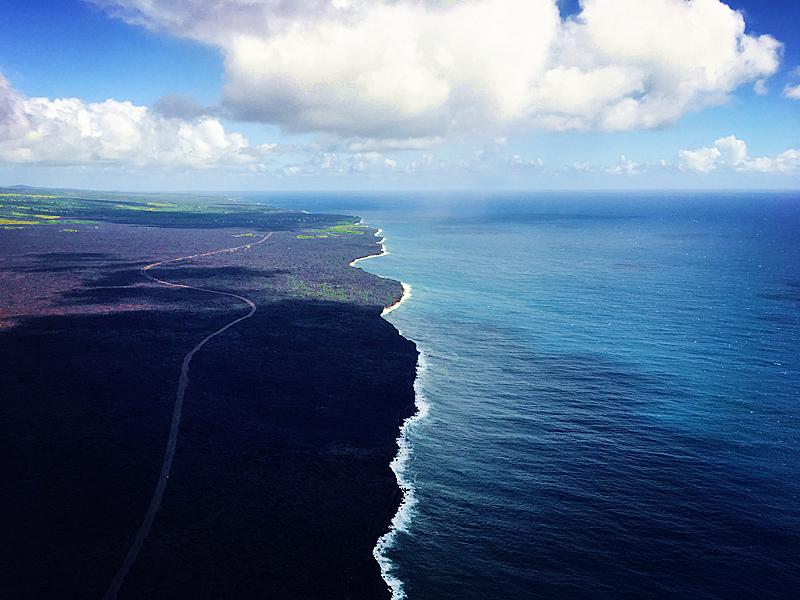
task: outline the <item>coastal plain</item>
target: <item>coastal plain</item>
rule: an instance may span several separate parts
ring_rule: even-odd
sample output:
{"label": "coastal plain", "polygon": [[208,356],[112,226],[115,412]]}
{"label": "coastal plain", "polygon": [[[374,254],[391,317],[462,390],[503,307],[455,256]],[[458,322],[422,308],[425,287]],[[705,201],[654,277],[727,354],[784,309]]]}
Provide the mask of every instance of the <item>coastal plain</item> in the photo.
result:
{"label": "coastal plain", "polygon": [[[258,307],[254,315],[211,339],[192,359],[172,472],[152,529],[119,592],[118,598],[267,599],[390,598],[371,551],[402,500],[390,463],[397,451],[396,438],[403,420],[413,413],[416,347],[380,316],[383,309],[401,300],[402,284],[366,273],[350,262],[382,251],[375,230],[358,225],[358,217],[293,212],[227,199],[8,188],[0,190],[0,353],[3,433],[0,437],[2,534],[0,599],[102,599],[133,542],[160,474],[183,358],[201,339],[250,310],[240,299],[203,290],[220,291],[248,298]],[[160,261],[146,272],[172,287],[146,278],[141,269]]]}

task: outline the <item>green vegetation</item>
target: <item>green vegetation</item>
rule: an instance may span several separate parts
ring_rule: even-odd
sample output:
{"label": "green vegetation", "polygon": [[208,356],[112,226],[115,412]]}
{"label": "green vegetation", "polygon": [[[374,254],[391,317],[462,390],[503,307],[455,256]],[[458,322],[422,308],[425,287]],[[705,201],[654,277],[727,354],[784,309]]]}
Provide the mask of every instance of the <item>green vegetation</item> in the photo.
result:
{"label": "green vegetation", "polygon": [[359,224],[339,224],[341,225],[336,225],[326,230],[320,231],[325,233],[329,233],[333,235],[342,234],[349,234],[362,235],[364,234],[363,225]]}
{"label": "green vegetation", "polygon": [[36,225],[40,223],[37,221],[26,221],[15,219],[11,219],[0,217],[0,225]]}
{"label": "green vegetation", "polygon": [[341,222],[325,229],[319,229],[313,230],[309,233],[305,234],[297,235],[297,239],[309,239],[333,237],[337,237],[343,234],[360,235],[364,234],[364,225],[345,222]]}
{"label": "green vegetation", "polygon": [[288,287],[289,291],[298,296],[305,298],[312,298],[333,301],[347,302],[358,301],[368,304],[372,296],[372,292],[348,285],[331,284],[326,282],[321,283],[307,282],[293,275],[288,277]]}
{"label": "green vegetation", "polygon": [[334,222],[332,227],[314,233],[361,233],[353,230],[352,221],[343,221],[341,216],[299,213],[220,196],[192,196],[176,194],[130,194],[76,190],[43,190],[19,186],[12,188],[0,188],[0,226],[15,227],[39,226],[47,223],[84,224],[103,222],[144,226],[183,228],[259,228],[275,230],[297,229],[301,227],[325,227]]}

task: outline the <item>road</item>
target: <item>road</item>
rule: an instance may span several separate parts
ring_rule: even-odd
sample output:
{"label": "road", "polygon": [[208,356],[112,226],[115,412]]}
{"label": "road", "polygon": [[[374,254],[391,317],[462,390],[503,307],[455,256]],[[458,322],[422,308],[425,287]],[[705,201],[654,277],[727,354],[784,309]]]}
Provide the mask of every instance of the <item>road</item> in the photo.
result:
{"label": "road", "polygon": [[141,269],[142,275],[151,280],[172,287],[184,288],[233,297],[246,303],[251,308],[248,314],[234,320],[205,337],[184,357],[174,406],[170,433],[167,444],[159,480],[149,506],[133,543],[121,567],[114,577],[105,595],[102,600],[116,600],[117,595],[145,540],[148,535],[157,510],[158,511],[169,476],[175,452],[179,430],[184,396],[189,381],[188,374],[192,358],[209,340],[236,324],[252,316],[256,311],[256,305],[249,299],[232,293],[173,283],[156,278],[148,272],[152,268],[174,262],[189,260],[223,252],[231,252],[265,242],[274,232],[270,232],[260,240],[250,244],[162,261],[150,264]]}

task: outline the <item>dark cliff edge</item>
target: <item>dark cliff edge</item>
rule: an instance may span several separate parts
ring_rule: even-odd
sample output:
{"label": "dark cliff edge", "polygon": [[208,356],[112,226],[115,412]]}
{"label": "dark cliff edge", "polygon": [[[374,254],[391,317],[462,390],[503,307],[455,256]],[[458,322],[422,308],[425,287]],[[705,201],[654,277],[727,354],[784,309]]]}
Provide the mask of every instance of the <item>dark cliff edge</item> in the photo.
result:
{"label": "dark cliff edge", "polygon": [[[244,295],[259,306],[254,316],[212,339],[192,360],[173,470],[153,526],[118,598],[212,599],[387,599],[391,597],[371,550],[386,529],[402,498],[390,466],[401,423],[414,412],[415,346],[379,315],[382,308],[401,297],[401,285],[347,265],[353,259],[381,251],[371,229],[343,231],[341,221],[332,218],[309,229],[306,221],[250,248],[152,269],[157,278]],[[0,230],[1,317],[0,346],[3,433],[0,440],[2,534],[0,599],[101,599],[132,543],[159,477],[182,358],[205,335],[246,310],[234,300],[187,289],[171,289],[145,283],[138,269],[152,261],[237,245],[270,227],[265,220],[253,228],[143,228],[119,223],[75,224],[73,238],[57,237],[54,229]]]}

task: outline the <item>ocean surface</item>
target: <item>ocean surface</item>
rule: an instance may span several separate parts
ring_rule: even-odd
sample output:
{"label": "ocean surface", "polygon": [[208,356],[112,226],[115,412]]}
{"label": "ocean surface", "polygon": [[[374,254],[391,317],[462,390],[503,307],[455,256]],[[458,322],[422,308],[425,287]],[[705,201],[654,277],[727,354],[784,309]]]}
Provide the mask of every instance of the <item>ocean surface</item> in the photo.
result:
{"label": "ocean surface", "polygon": [[386,317],[423,352],[416,386],[419,416],[407,424],[396,468],[408,498],[376,552],[398,600],[632,599],[800,599],[800,193],[584,193],[360,194],[270,196],[266,202],[317,212],[348,212],[381,229],[387,255],[359,262],[357,267],[409,284],[411,295]]}

